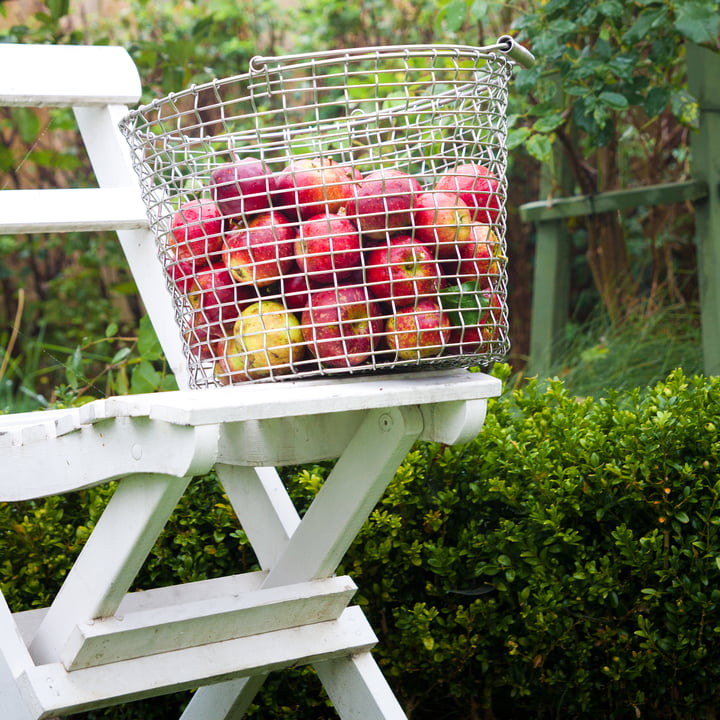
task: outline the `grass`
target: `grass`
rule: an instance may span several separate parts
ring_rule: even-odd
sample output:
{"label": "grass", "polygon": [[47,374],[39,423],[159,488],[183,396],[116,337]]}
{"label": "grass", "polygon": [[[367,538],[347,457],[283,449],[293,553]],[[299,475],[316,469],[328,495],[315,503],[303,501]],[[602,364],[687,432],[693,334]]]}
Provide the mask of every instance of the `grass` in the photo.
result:
{"label": "grass", "polygon": [[674,369],[680,367],[688,374],[703,373],[703,356],[699,308],[687,305],[672,305],[657,309],[640,308],[627,314],[623,321],[612,325],[606,315],[599,312],[587,323],[580,327],[569,327],[567,339],[558,348],[558,355],[561,359],[546,375],[562,379],[569,391],[579,396],[601,396],[610,389],[625,390],[636,387],[650,386],[664,379]]}

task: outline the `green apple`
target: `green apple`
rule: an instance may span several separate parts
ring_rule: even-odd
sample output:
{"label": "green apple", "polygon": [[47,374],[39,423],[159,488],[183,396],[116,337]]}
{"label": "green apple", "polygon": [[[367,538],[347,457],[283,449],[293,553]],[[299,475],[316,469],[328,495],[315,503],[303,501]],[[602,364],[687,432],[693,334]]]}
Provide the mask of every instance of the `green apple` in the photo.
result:
{"label": "green apple", "polygon": [[235,323],[232,335],[227,339],[223,366],[233,379],[259,379],[292,373],[294,369],[293,364],[304,358],[305,348],[299,320],[282,303],[272,300],[260,300],[244,309]]}

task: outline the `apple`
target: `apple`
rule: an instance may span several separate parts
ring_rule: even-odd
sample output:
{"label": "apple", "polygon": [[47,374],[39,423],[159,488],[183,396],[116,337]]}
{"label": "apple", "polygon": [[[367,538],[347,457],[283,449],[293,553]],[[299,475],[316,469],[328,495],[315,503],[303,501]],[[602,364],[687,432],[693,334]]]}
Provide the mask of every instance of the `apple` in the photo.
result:
{"label": "apple", "polygon": [[179,260],[172,256],[164,267],[169,277],[179,292],[186,296],[192,284],[193,277],[195,272],[195,263],[191,260]]}
{"label": "apple", "polygon": [[388,239],[385,245],[373,248],[367,253],[366,268],[366,278],[369,291],[379,300],[393,303],[397,308],[413,304],[422,296],[434,295],[438,292],[440,283],[440,273],[438,265],[428,248],[407,235],[397,235]]}
{"label": "apple", "polygon": [[208,199],[196,199],[182,203],[172,217],[169,243],[178,261],[190,261],[196,268],[209,263],[211,257],[219,251],[222,245],[222,236],[223,224],[220,212],[214,202]]}
{"label": "apple", "polygon": [[300,272],[288,274],[281,278],[280,285],[280,292],[287,308],[293,311],[301,311],[306,308],[309,300],[310,288],[306,276]]}
{"label": "apple", "polygon": [[456,274],[459,283],[477,282],[480,288],[489,289],[491,277],[498,277],[501,271],[501,258],[498,254],[500,247],[500,242],[491,226],[474,224],[471,228],[471,232],[469,240],[461,245],[459,249],[460,260],[455,264],[457,270]]}
{"label": "apple", "polygon": [[364,287],[353,285],[317,290],[311,294],[308,306],[303,313],[301,321],[304,339],[311,352],[324,366],[336,368],[356,366],[366,361],[374,351],[378,349],[381,341],[384,323],[379,305],[371,299]]}
{"label": "apple", "polygon": [[327,284],[343,280],[351,276],[361,263],[361,240],[357,229],[349,219],[340,214],[325,213],[314,216],[300,224],[295,245],[296,263],[306,275],[310,284]]}
{"label": "apple", "polygon": [[346,215],[355,219],[361,232],[371,239],[380,239],[403,230],[408,231],[412,226],[412,213],[416,196],[421,195],[422,189],[417,179],[403,172],[392,169],[382,169],[369,174],[357,182],[357,190],[355,196],[346,204]]}
{"label": "apple", "polygon": [[452,354],[471,355],[477,355],[485,353],[490,350],[489,344],[492,339],[494,332],[493,326],[485,325],[467,325],[453,328],[450,335],[450,351]]}
{"label": "apple", "polygon": [[277,175],[277,195],[274,205],[289,215],[295,215],[303,221],[324,212],[337,213],[345,206],[354,193],[353,184],[354,180],[349,169],[328,158],[314,158],[294,160]]}
{"label": "apple", "polygon": [[255,216],[245,227],[238,227],[226,233],[224,243],[225,262],[233,277],[241,284],[252,284],[259,288],[266,287],[276,281],[292,267],[296,234],[295,228],[284,215],[276,211],[267,211]]}
{"label": "apple", "polygon": [[413,360],[440,355],[448,344],[450,339],[451,325],[448,315],[444,312],[437,301],[430,299],[419,300],[416,305],[398,309],[395,314],[387,319],[385,328],[388,347],[395,352],[398,358],[402,360]]}
{"label": "apple", "polygon": [[451,334],[451,347],[449,351],[453,354],[477,354],[488,351],[490,342],[500,339],[502,326],[504,321],[504,295],[489,288],[480,292],[467,290],[465,285],[457,288],[457,292],[451,291],[443,297],[449,298],[451,315],[457,315]]}
{"label": "apple", "polygon": [[190,356],[200,361],[212,360],[216,359],[216,342],[223,336],[218,333],[217,326],[209,325],[205,317],[195,310],[192,316],[189,327],[184,331],[183,338]]}
{"label": "apple", "polygon": [[242,307],[255,298],[255,294],[249,286],[237,286],[226,266],[220,263],[206,268],[196,273],[189,284],[187,296],[189,301],[195,312],[195,327],[208,326],[216,337],[222,335],[222,329],[235,321]]}
{"label": "apple", "polygon": [[293,373],[293,363],[299,362],[304,356],[303,334],[297,317],[280,302],[262,299],[245,307],[236,321],[232,333],[227,339],[226,343],[224,361],[231,373],[247,379],[258,379]]}
{"label": "apple", "polygon": [[472,221],[488,225],[496,224],[500,217],[500,213],[503,203],[500,182],[496,176],[486,167],[477,163],[463,163],[448,170],[441,176],[435,186],[436,191],[456,194],[471,209]]}
{"label": "apple", "polygon": [[210,185],[212,196],[222,216],[232,220],[237,220],[249,215],[269,209],[271,205],[271,198],[276,189],[276,178],[264,163],[256,158],[247,157],[234,162],[215,168],[211,173]]}
{"label": "apple", "polygon": [[471,230],[471,212],[466,203],[455,194],[440,192],[426,192],[417,197],[414,218],[415,228],[414,237],[429,248],[437,258],[457,257],[457,248],[469,239]]}
{"label": "apple", "polygon": [[225,386],[230,385],[236,382],[242,382],[250,380],[249,376],[234,367],[237,363],[237,360],[240,356],[236,353],[229,354],[228,349],[228,338],[222,338],[216,342],[215,348],[213,372],[216,381]]}

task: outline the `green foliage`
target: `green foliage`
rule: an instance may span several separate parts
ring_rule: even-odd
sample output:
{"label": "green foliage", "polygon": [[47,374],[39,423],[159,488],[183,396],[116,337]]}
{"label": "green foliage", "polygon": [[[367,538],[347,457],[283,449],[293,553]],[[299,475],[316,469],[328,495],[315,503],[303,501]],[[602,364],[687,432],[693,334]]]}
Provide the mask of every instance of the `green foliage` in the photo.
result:
{"label": "green foliage", "polygon": [[[550,145],[539,141],[539,135],[551,135],[559,126],[571,124],[583,134],[583,146],[588,152],[611,142],[618,122],[631,125],[638,121],[632,116],[642,110],[646,122],[662,113],[666,107],[679,108],[678,97],[684,93],[684,40],[702,42],[716,39],[720,26],[714,0],[701,0],[691,3],[662,0],[637,4],[616,2],[612,0],[551,0],[544,3],[530,3],[526,12],[518,15],[515,25],[520,34],[531,46],[538,61],[532,69],[520,71],[517,76],[517,89],[522,97],[525,93],[532,95],[530,135],[514,134],[512,143],[530,141],[528,149],[540,162],[550,162]],[[555,73],[557,82],[546,82],[548,73]],[[677,112],[676,119],[686,123],[687,117]],[[558,89],[565,97],[558,108]]]}
{"label": "green foliage", "polygon": [[[485,427],[476,440],[457,447],[420,442],[407,457],[338,571],[350,574],[360,587],[356,601],[364,607],[381,640],[374,653],[412,718],[626,718],[639,717],[691,719],[705,717],[718,702],[719,657],[720,487],[716,473],[720,457],[720,380],[675,372],[658,385],[580,401],[557,380],[516,387],[491,403]],[[14,610],[45,605],[50,599],[109,496],[111,488],[98,488],[69,496],[0,507],[4,563],[2,588]],[[145,588],[257,569],[256,560],[214,475],[195,480],[163,533],[134,587]],[[328,720],[335,716],[311,671],[299,670],[271,676],[247,717]],[[83,717],[145,720],[177,717],[187,695],[132,704]],[[332,466],[325,463],[284,470],[284,478],[301,511],[308,505]]]}
{"label": "green foliage", "polygon": [[560,376],[568,391],[580,396],[603,396],[610,387],[616,390],[629,390],[636,387],[650,386],[662,380],[675,367],[681,367],[689,374],[703,372],[703,359],[699,309],[696,305],[675,306],[668,304],[661,307],[638,309],[627,315],[623,322],[613,325],[605,313],[598,311],[583,324],[568,324],[566,339],[558,345],[557,355],[560,359],[548,374]]}

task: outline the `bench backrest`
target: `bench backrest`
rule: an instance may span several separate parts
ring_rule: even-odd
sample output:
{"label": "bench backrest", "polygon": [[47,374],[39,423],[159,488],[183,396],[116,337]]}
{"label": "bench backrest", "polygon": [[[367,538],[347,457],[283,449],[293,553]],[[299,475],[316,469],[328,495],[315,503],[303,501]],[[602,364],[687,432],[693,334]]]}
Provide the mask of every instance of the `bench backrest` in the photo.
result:
{"label": "bench backrest", "polygon": [[116,230],[140,294],[180,388],[187,388],[187,367],[170,297],[165,290],[166,281],[156,255],[154,239],[149,229],[137,178],[132,168],[129,148],[118,128],[118,122],[128,111],[128,104],[137,104],[141,95],[141,83],[135,63],[124,48],[113,46],[69,46],[21,44],[0,44],[0,106],[47,107],[72,107],[99,188],[0,190],[0,234]]}

